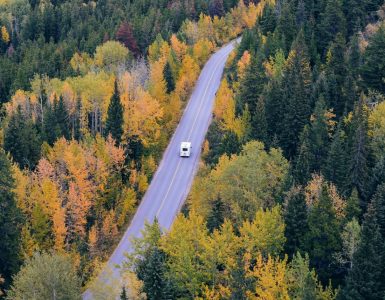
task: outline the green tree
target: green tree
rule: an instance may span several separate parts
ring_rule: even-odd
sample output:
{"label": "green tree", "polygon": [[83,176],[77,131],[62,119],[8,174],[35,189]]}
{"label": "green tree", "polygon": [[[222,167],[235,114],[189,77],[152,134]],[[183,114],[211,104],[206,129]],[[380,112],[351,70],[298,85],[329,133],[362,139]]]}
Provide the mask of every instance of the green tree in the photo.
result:
{"label": "green tree", "polygon": [[368,110],[364,102],[365,100],[362,95],[360,101],[356,104],[352,119],[350,126],[348,140],[350,149],[348,150],[350,154],[348,165],[348,170],[349,174],[347,190],[350,192],[354,187],[357,188],[361,202],[361,207],[365,209],[369,188],[368,189],[369,173],[369,168],[370,152],[368,132]]}
{"label": "green tree", "polygon": [[349,198],[348,198],[345,211],[346,217],[345,216],[346,221],[350,221],[354,218],[359,219],[361,216],[360,200],[359,197],[358,192],[356,188],[354,188]]}
{"label": "green tree", "polygon": [[344,37],[346,34],[346,21],[343,12],[342,4],[342,0],[326,0],[326,6],[325,11],[321,14],[322,20],[319,26],[319,37],[318,41],[319,51],[324,58],[326,55],[325,49],[328,49],[329,43],[333,41],[334,37],[340,32]]}
{"label": "green tree", "polygon": [[362,300],[367,299],[374,300],[378,299],[379,300],[383,299],[385,288],[384,278],[385,252],[384,238],[381,234],[381,229],[376,216],[376,212],[374,206],[370,205],[362,226],[362,236],[361,241],[357,250],[353,257],[352,267],[347,276],[346,281],[346,285],[342,291],[341,298],[345,300]]}
{"label": "green tree", "polygon": [[263,87],[266,81],[265,71],[262,64],[263,60],[262,54],[260,53],[255,56],[253,56],[250,65],[247,67],[244,79],[241,83],[240,92],[238,101],[237,106],[238,111],[240,112],[247,106],[251,114],[252,120],[257,110],[256,109],[259,96],[263,92]]}
{"label": "green tree", "polygon": [[18,274],[14,277],[14,281],[11,289],[9,292],[7,299],[17,300],[28,299],[65,299],[70,300],[81,299],[81,287],[80,280],[72,263],[69,257],[54,253],[36,253],[32,258],[28,258]]}
{"label": "green tree", "polygon": [[311,178],[312,171],[313,167],[312,166],[314,161],[314,157],[312,151],[311,153],[312,147],[310,140],[309,126],[305,125],[300,137],[298,154],[292,166],[292,174],[295,184],[306,185]]}
{"label": "green tree", "polygon": [[64,136],[68,141],[71,137],[70,127],[69,118],[68,112],[66,108],[63,96],[60,96],[58,102],[56,106],[54,106],[57,123],[57,125],[60,131],[60,137]]}
{"label": "green tree", "polygon": [[283,82],[284,96],[286,104],[284,107],[284,125],[282,129],[280,140],[285,153],[289,158],[293,158],[298,148],[299,136],[305,126],[308,122],[310,115],[310,99],[312,76],[307,51],[305,44],[303,31],[300,31],[287,60],[284,72],[284,78]]}
{"label": "green tree", "polygon": [[361,74],[365,87],[376,90],[382,93],[385,93],[385,64],[381,63],[385,61],[385,27],[383,24],[376,33],[370,38],[368,46],[363,56],[363,65],[361,69]]}
{"label": "green tree", "polygon": [[299,188],[292,188],[289,192],[286,199],[285,204],[286,204],[284,213],[285,225],[285,238],[286,236],[285,252],[290,256],[294,255],[298,251],[303,250],[305,236],[308,230],[307,217],[307,208],[303,191]]}
{"label": "green tree", "polygon": [[173,76],[171,67],[169,62],[168,61],[165,65],[163,72],[163,75],[166,81],[166,83],[167,93],[171,93],[175,88],[175,80]]}
{"label": "green tree", "polygon": [[341,240],[339,234],[339,225],[326,184],[323,184],[319,200],[311,209],[308,216],[308,224],[309,230],[305,237],[305,241],[306,249],[309,254],[311,263],[315,268],[322,282],[326,284],[333,274],[333,270],[331,266],[334,259],[333,254],[341,250]]}
{"label": "green tree", "polygon": [[11,117],[8,126],[5,130],[4,139],[4,149],[9,152],[10,152],[14,160],[14,161],[18,163],[20,167],[29,167],[33,169],[36,165],[40,157],[40,149],[41,143],[40,138],[38,134],[32,121],[28,121],[22,113],[21,109],[19,106],[17,110]]}
{"label": "green tree", "polygon": [[345,135],[343,130],[339,126],[334,134],[332,142],[329,149],[327,157],[326,162],[323,168],[323,173],[326,179],[334,184],[337,188],[340,193],[344,192],[346,188],[347,174],[346,169],[347,171],[348,166],[347,162],[348,158],[347,148]]}
{"label": "green tree", "polygon": [[0,230],[1,234],[0,253],[0,274],[5,278],[5,288],[9,285],[12,276],[18,269],[20,262],[20,245],[22,218],[21,212],[16,204],[15,196],[13,192],[14,187],[14,180],[12,176],[11,165],[6,155],[2,149],[0,149]]}
{"label": "green tree", "polygon": [[116,142],[116,144],[120,144],[123,133],[123,112],[124,108],[120,100],[120,95],[118,89],[118,84],[115,80],[114,87],[114,92],[111,98],[110,103],[108,107],[107,118],[106,122],[105,131],[107,137],[110,133],[112,137]]}

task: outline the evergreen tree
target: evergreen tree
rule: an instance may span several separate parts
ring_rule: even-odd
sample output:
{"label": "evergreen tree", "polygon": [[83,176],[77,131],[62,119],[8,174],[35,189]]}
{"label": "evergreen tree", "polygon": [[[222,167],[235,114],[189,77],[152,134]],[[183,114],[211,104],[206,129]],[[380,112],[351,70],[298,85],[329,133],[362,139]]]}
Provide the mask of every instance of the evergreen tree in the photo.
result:
{"label": "evergreen tree", "polygon": [[330,42],[332,42],[335,36],[340,32],[344,37],[346,34],[346,22],[345,17],[343,13],[342,0],[327,0],[325,10],[322,14],[322,20],[319,26],[319,37],[318,41],[319,51],[324,58],[326,55],[325,49],[328,49]]}
{"label": "evergreen tree", "polygon": [[301,31],[294,43],[286,64],[283,83],[284,97],[286,103],[284,107],[284,121],[280,141],[287,157],[293,158],[298,148],[299,136],[305,126],[308,122],[310,115],[310,97],[312,77],[311,71],[304,39],[303,31]]}
{"label": "evergreen tree", "polygon": [[361,75],[363,79],[364,84],[366,88],[374,89],[384,94],[385,92],[385,64],[381,63],[381,62],[385,61],[385,27],[383,24],[376,33],[369,39],[369,44],[365,52],[363,57],[364,63],[361,70]]}
{"label": "evergreen tree", "polygon": [[5,280],[5,287],[9,287],[11,276],[17,272],[20,262],[20,252],[22,216],[20,211],[16,204],[15,196],[13,192],[14,188],[14,180],[12,176],[11,165],[6,155],[2,149],[0,149],[0,230],[1,234],[0,251],[0,273]]}
{"label": "evergreen tree", "polygon": [[284,49],[285,53],[288,53],[297,33],[296,21],[296,17],[294,11],[295,9],[293,8],[294,2],[292,1],[284,0],[282,4],[281,12],[280,13],[277,24],[275,34],[279,35],[283,39],[284,45]]}
{"label": "evergreen tree", "polygon": [[225,15],[225,10],[223,0],[211,0],[209,3],[209,13],[211,17],[217,16],[221,17]]}
{"label": "evergreen tree", "polygon": [[220,228],[224,221],[225,211],[224,213],[225,207],[225,206],[219,196],[218,198],[217,198],[213,201],[212,206],[210,210],[209,216],[207,218],[207,222],[206,224],[209,231],[212,232],[216,229]]}
{"label": "evergreen tree", "polygon": [[137,272],[138,278],[144,282],[143,290],[146,294],[149,300],[164,300],[172,298],[173,293],[173,289],[171,283],[166,277],[166,260],[164,252],[157,247],[156,247],[147,253],[144,259],[138,267]]}
{"label": "evergreen tree", "polygon": [[81,112],[82,106],[80,97],[78,97],[76,103],[76,108],[75,113],[73,117],[73,122],[72,129],[73,133],[72,134],[74,139],[78,141],[81,139]]}
{"label": "evergreen tree", "polygon": [[267,124],[265,110],[265,100],[263,96],[259,96],[256,106],[256,110],[253,117],[252,118],[251,123],[252,121],[252,138],[256,140],[262,141],[264,144],[268,144],[267,129]]}
{"label": "evergreen tree", "polygon": [[68,140],[71,138],[70,128],[69,119],[68,113],[66,108],[65,105],[63,96],[60,96],[57,105],[54,106],[57,123],[60,133],[59,137],[63,137],[62,136]]}
{"label": "evergreen tree", "polygon": [[111,98],[110,103],[108,107],[107,117],[105,131],[107,137],[110,133],[112,137],[116,142],[116,144],[120,144],[123,133],[123,106],[120,100],[120,96],[119,94],[117,81],[115,81],[114,86],[114,92]]}
{"label": "evergreen tree", "polygon": [[120,296],[120,300],[129,300],[127,296],[126,290],[125,287],[122,287],[122,291]]}
{"label": "evergreen tree", "polygon": [[247,107],[251,113],[252,120],[257,110],[256,109],[259,96],[263,92],[263,87],[266,81],[266,77],[263,65],[262,66],[263,59],[262,54],[258,54],[254,57],[252,57],[251,63],[247,68],[245,76],[240,88],[240,92],[237,107],[238,112],[240,112]]}
{"label": "evergreen tree", "polygon": [[44,133],[43,137],[44,139],[48,144],[52,146],[58,138],[60,135],[60,128],[56,117],[57,117],[56,113],[57,101],[56,97],[54,98],[53,107],[50,105],[46,105],[44,116],[44,122],[43,129]]}
{"label": "evergreen tree", "polygon": [[385,183],[385,155],[384,153],[376,162],[374,168],[372,168],[372,171],[370,181],[370,190],[369,197],[370,197],[374,194],[380,184],[381,185],[384,181]]}
{"label": "evergreen tree", "polygon": [[277,20],[275,10],[275,8],[271,5],[265,5],[263,13],[259,21],[261,31],[264,35],[268,35],[266,34],[274,32],[275,26],[276,28]]}
{"label": "evergreen tree", "polygon": [[360,244],[353,258],[353,264],[346,280],[346,285],[342,291],[341,295],[341,299],[346,300],[382,300],[384,295],[385,287],[384,277],[385,267],[385,245],[383,236],[381,236],[381,230],[376,216],[377,214],[374,207],[370,204],[362,226],[362,236]]}
{"label": "evergreen tree", "polygon": [[[349,134],[349,148],[350,157],[348,170],[349,172],[349,180],[347,189],[350,193],[353,187],[357,188],[361,200],[366,201],[368,194],[369,166],[368,167],[370,155],[368,141],[368,111],[364,101],[364,97],[362,96],[354,111]],[[364,210],[367,203],[361,202],[361,206]]]}
{"label": "evergreen tree", "polygon": [[171,93],[175,88],[175,80],[172,73],[171,67],[168,61],[167,62],[164,68],[163,75],[165,79],[166,83],[167,93]]}
{"label": "evergreen tree", "polygon": [[334,254],[341,250],[341,241],[339,233],[339,225],[326,184],[324,184],[318,201],[311,209],[308,216],[308,224],[309,230],[305,237],[305,245],[310,257],[312,266],[314,266],[321,280],[325,285],[335,272],[332,267],[332,263],[334,260]]}
{"label": "evergreen tree", "polygon": [[355,218],[358,220],[360,219],[361,215],[360,200],[358,194],[358,192],[356,188],[354,188],[350,196],[347,201],[345,212],[346,216],[345,218],[347,222],[351,221],[354,217]]}
{"label": "evergreen tree", "polygon": [[286,239],[285,252],[290,256],[294,255],[298,251],[302,250],[304,245],[304,238],[306,234],[308,229],[307,222],[307,208],[304,195],[301,189],[297,188],[292,188],[288,195],[286,200],[286,204],[284,216],[285,220],[285,235]]}
{"label": "evergreen tree", "polygon": [[297,156],[294,162],[294,166],[292,172],[293,177],[295,184],[306,185],[311,178],[312,171],[313,167],[314,158],[312,152],[311,153],[312,147],[310,144],[310,138],[309,127],[310,126],[306,125],[302,133],[299,141],[300,145]]}
{"label": "evergreen tree", "polygon": [[344,113],[345,105],[342,88],[343,88],[347,71],[345,60],[346,44],[345,40],[342,34],[338,33],[336,37],[330,47],[327,56],[327,76],[329,79],[332,75],[335,81],[334,85],[331,86],[336,88],[331,94],[334,96],[329,99],[329,107],[332,107],[338,118]]}
{"label": "evergreen tree", "polygon": [[309,135],[310,141],[309,145],[310,147],[312,162],[312,166],[311,171],[314,172],[314,171],[319,172],[321,168],[324,164],[326,159],[329,146],[328,120],[326,115],[327,113],[325,102],[322,96],[317,102],[312,117],[310,131]]}
{"label": "evergreen tree", "polygon": [[323,173],[326,179],[334,184],[337,188],[340,193],[344,194],[346,186],[347,174],[347,149],[343,131],[338,127],[333,137],[333,140],[330,146],[328,153],[327,159],[323,169]]}
{"label": "evergreen tree", "polygon": [[22,112],[19,106],[17,110],[11,117],[8,126],[5,130],[4,141],[4,149],[9,152],[10,152],[15,162],[17,162],[21,168],[26,167],[33,169],[36,165],[40,157],[40,148],[41,144],[39,136],[32,121],[24,120],[26,119]]}

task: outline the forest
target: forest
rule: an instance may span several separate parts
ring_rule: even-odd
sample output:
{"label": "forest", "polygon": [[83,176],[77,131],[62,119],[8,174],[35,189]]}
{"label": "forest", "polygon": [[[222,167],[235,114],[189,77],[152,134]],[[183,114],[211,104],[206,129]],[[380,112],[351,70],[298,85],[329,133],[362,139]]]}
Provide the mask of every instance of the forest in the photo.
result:
{"label": "forest", "polygon": [[[123,1],[119,0],[87,1],[0,0],[0,97],[1,109],[0,148],[0,299],[51,299],[49,284],[55,287],[56,299],[80,299],[85,287],[90,287],[96,299],[256,299],[383,300],[385,295],[385,6],[381,0],[171,1]],[[92,280],[100,270],[129,223],[148,186],[205,62],[217,48],[242,34],[242,40],[227,62],[221,85],[217,93],[212,122],[205,140],[200,168],[184,207],[169,232],[163,232],[156,220],[146,226],[141,239],[133,239],[134,251],[121,267],[122,280],[107,284]]]}

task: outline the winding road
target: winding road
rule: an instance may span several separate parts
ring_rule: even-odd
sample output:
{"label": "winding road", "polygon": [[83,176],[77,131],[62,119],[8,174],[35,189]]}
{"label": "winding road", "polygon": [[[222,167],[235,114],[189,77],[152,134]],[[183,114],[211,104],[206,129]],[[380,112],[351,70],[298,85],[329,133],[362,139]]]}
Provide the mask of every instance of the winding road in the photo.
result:
{"label": "winding road", "polygon": [[[125,253],[131,251],[131,237],[140,237],[146,221],[151,222],[157,217],[161,227],[166,230],[170,229],[173,222],[188,194],[198,167],[203,142],[211,120],[216,91],[218,90],[227,58],[234,48],[238,40],[228,44],[215,53],[204,66],[178,126],[164,154],[161,162],[143,199],[142,200],[134,217],[120,242],[107,263],[107,267],[114,269],[112,276],[119,276],[119,272],[113,267],[121,264],[125,258]],[[181,141],[188,141],[192,143],[192,149],[190,158],[179,158],[179,149]],[[93,299],[91,291],[87,290],[83,295],[84,300]]]}

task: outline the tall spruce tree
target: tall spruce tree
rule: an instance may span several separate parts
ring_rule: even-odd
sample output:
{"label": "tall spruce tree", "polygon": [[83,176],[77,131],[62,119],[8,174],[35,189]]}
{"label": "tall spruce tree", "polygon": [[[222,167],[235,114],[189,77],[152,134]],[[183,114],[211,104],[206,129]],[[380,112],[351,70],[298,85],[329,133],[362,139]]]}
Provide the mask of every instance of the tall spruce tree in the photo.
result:
{"label": "tall spruce tree", "polygon": [[292,165],[292,175],[295,183],[301,185],[306,185],[311,178],[313,167],[312,167],[314,160],[310,138],[310,130],[308,125],[305,125],[300,137],[298,154],[295,159]]}
{"label": "tall spruce tree", "polygon": [[346,144],[345,135],[339,125],[333,137],[333,140],[330,146],[325,164],[322,171],[327,180],[333,183],[341,194],[345,194],[347,177],[347,171],[346,171],[348,167],[347,163],[348,157]]}
{"label": "tall spruce tree", "polygon": [[303,192],[300,188],[292,188],[289,192],[286,201],[286,205],[284,214],[285,224],[285,236],[286,238],[285,251],[290,257],[294,255],[297,251],[303,250],[304,244],[304,239],[308,229],[307,220],[307,208],[305,200],[305,196]]}
{"label": "tall spruce tree", "polygon": [[166,85],[167,93],[171,93],[175,88],[175,80],[172,73],[171,67],[169,62],[167,60],[167,64],[166,62],[163,72],[163,75],[166,82]]}
{"label": "tall spruce tree", "polygon": [[298,146],[299,136],[309,119],[311,110],[310,103],[311,99],[310,98],[312,77],[309,60],[307,54],[307,49],[305,45],[304,34],[301,30],[294,44],[286,63],[284,74],[283,86],[285,102],[284,111],[284,125],[282,129],[280,140],[285,153],[288,158],[293,158],[297,150]]}
{"label": "tall spruce tree", "polygon": [[385,62],[385,25],[382,25],[376,33],[370,38],[368,47],[365,52],[363,57],[364,63],[361,70],[361,74],[365,87],[376,90],[382,93],[385,93],[385,64],[381,62]]}
{"label": "tall spruce tree", "polygon": [[384,278],[385,266],[385,247],[384,238],[381,234],[381,229],[377,215],[376,208],[372,205],[370,205],[366,214],[362,227],[362,236],[360,244],[353,258],[353,265],[347,276],[346,285],[343,289],[341,295],[341,299],[346,300],[383,300],[385,289],[385,282]]}
{"label": "tall spruce tree", "polygon": [[365,100],[363,96],[361,96],[360,100],[356,105],[353,115],[350,127],[348,140],[350,149],[348,150],[350,154],[348,170],[349,174],[349,177],[347,190],[350,192],[354,187],[357,188],[360,198],[362,201],[361,206],[365,211],[368,194],[369,166],[370,150],[368,136],[368,110],[365,104]]}
{"label": "tall spruce tree", "polygon": [[26,119],[22,112],[21,107],[18,107],[16,112],[11,116],[8,126],[5,130],[4,139],[4,149],[8,152],[10,152],[15,162],[17,162],[21,168],[28,167],[32,169],[36,166],[37,163],[40,158],[40,153],[41,141],[34,124],[30,120],[26,120]]}
{"label": "tall spruce tree", "polygon": [[65,137],[68,141],[71,137],[69,118],[68,112],[66,108],[63,96],[60,96],[57,104],[55,107],[55,112],[57,123],[60,133],[60,137]]}
{"label": "tall spruce tree", "polygon": [[0,251],[0,273],[5,280],[4,286],[8,287],[11,280],[11,276],[17,272],[21,262],[20,258],[21,234],[22,217],[20,209],[17,207],[14,193],[13,191],[15,187],[12,175],[11,165],[3,149],[0,149],[0,230],[1,234]]}
{"label": "tall spruce tree", "polygon": [[305,237],[305,245],[310,257],[311,264],[316,270],[322,282],[326,284],[334,274],[332,266],[334,259],[334,254],[341,250],[341,239],[339,233],[339,223],[328,192],[327,185],[323,184],[320,196],[318,201],[311,209],[308,216],[308,224],[309,230]]}
{"label": "tall spruce tree", "polygon": [[321,96],[316,103],[315,109],[311,118],[311,123],[309,136],[310,140],[309,144],[311,153],[312,161],[312,166],[311,171],[319,172],[324,164],[326,159],[329,146],[329,138],[328,127],[327,110],[325,102],[322,96]]}
{"label": "tall spruce tree", "polygon": [[244,79],[241,84],[239,97],[237,104],[237,111],[240,112],[244,110],[247,105],[253,119],[256,112],[257,103],[260,95],[262,93],[264,85],[266,81],[266,77],[263,65],[263,57],[262,53],[260,53],[253,57],[249,66],[247,67],[246,72]]}
{"label": "tall spruce tree", "polygon": [[114,88],[114,92],[111,98],[110,103],[108,107],[107,117],[105,131],[107,137],[110,133],[112,137],[116,142],[116,144],[120,144],[123,133],[123,112],[124,108],[120,100],[120,95],[118,89],[118,84],[115,79]]}

